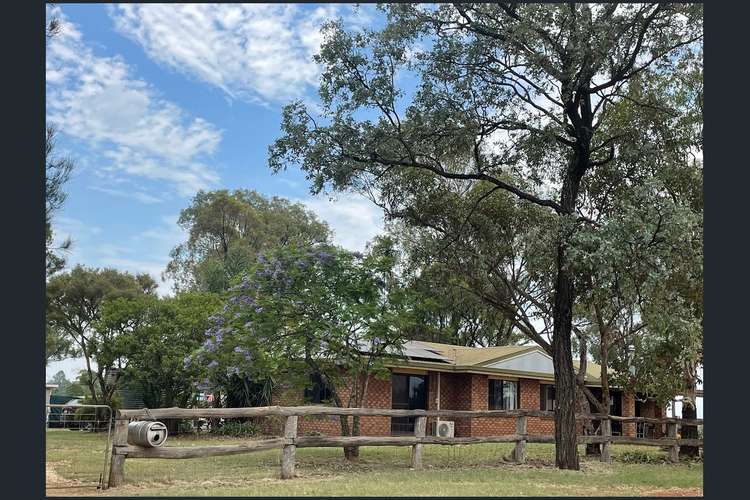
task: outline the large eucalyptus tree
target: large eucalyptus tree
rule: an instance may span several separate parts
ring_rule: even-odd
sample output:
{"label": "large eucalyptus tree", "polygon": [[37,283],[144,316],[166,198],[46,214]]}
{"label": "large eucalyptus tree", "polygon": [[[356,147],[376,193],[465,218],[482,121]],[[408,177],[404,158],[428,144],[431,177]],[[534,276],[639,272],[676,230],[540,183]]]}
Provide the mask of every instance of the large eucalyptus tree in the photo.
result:
{"label": "large eucalyptus tree", "polygon": [[[367,194],[393,217],[424,218],[411,204],[427,186],[469,184],[483,191],[478,204],[503,191],[526,203],[547,210],[556,220],[550,243],[554,265],[551,302],[553,341],[546,346],[553,358],[558,406],[555,417],[556,463],[560,468],[578,469],[574,409],[576,382],[571,352],[571,335],[577,280],[569,249],[579,228],[597,224],[582,205],[581,194],[587,180],[623,155],[645,154],[642,134],[631,135],[631,127],[622,127],[614,108],[624,100],[645,111],[661,107],[661,102],[629,100],[630,85],[654,73],[666,77],[684,70],[675,61],[694,55],[702,40],[702,7],[688,4],[498,4],[384,5],[387,21],[382,29],[351,32],[339,21],[324,26],[324,41],[317,59],[323,67],[319,91],[321,106],[313,111],[299,101],[284,108],[283,135],[270,149],[270,165],[275,169],[298,165],[307,173],[314,191],[351,189]],[[663,152],[655,148],[648,151],[658,168]]]}

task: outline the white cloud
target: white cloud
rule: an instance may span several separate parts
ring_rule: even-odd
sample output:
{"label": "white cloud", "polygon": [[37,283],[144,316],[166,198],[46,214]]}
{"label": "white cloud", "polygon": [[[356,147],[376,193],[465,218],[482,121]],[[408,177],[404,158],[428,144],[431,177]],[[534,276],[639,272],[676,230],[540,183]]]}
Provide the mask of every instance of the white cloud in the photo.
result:
{"label": "white cloud", "polygon": [[113,196],[125,198],[130,198],[145,204],[150,204],[159,203],[163,201],[161,198],[149,194],[142,191],[131,191],[119,190],[92,185],[88,188],[100,192]]}
{"label": "white cloud", "polygon": [[133,74],[134,70],[120,56],[104,57],[95,55],[73,23],[62,17],[64,29],[61,34],[51,39],[47,46],[47,119],[65,134],[84,141],[105,164],[99,169],[170,183],[180,195],[186,196],[218,182],[218,175],[205,162],[216,151],[221,139],[221,131],[203,119],[191,116],[178,106],[161,98],[156,89]]}
{"label": "white cloud", "polygon": [[[117,235],[115,240],[98,226],[88,225],[79,220],[67,217],[56,218],[53,222],[54,226],[55,240],[58,245],[67,236],[73,236],[73,248],[65,254],[68,270],[78,264],[95,267],[109,267],[133,273],[148,273],[158,284],[157,292],[162,296],[172,295],[173,291],[173,280],[161,280],[161,274],[165,269],[170,259],[169,254],[173,247],[187,239],[187,232],[177,225],[178,215],[160,216],[153,226],[130,236]],[[110,241],[117,241],[119,243],[101,243],[108,240],[108,235]]]}
{"label": "white cloud", "polygon": [[319,218],[327,222],[334,233],[334,242],[339,245],[350,250],[363,251],[367,243],[384,230],[383,211],[369,200],[359,195],[346,193],[341,195],[332,201],[324,197],[317,197],[297,200],[317,214]]}
{"label": "white cloud", "polygon": [[303,96],[308,89],[316,85],[320,70],[311,58],[319,49],[322,38],[318,29],[324,21],[342,14],[356,26],[364,25],[370,20],[369,9],[357,10],[345,5],[324,5],[313,9],[294,4],[120,4],[109,9],[118,31],[141,45],[149,57],[161,64],[217,87],[233,98],[259,102],[283,101]]}

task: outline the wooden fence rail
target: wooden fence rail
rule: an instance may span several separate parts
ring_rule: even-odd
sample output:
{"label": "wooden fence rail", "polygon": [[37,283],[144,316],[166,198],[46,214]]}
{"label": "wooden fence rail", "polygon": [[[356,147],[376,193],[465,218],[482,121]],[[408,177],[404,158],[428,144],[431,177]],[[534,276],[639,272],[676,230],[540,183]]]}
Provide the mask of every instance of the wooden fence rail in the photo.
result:
{"label": "wooden fence rail", "polygon": [[[152,420],[163,418],[185,419],[206,418],[235,418],[248,417],[330,415],[353,416],[428,417],[457,418],[498,417],[536,417],[554,419],[554,412],[550,411],[520,409],[516,410],[476,410],[472,411],[454,410],[407,410],[372,408],[341,408],[326,406],[299,406],[295,407],[268,406],[262,407],[228,408],[196,408],[188,409],[175,407],[171,408],[118,410],[117,418]],[[626,422],[675,423],[686,425],[703,425],[703,419],[658,418],[638,417],[625,417],[594,413],[592,414],[577,414],[575,418],[583,420],[608,420]]]}
{"label": "wooden fence rail", "polygon": [[[516,463],[524,463],[526,456],[525,443],[555,443],[554,435],[527,434],[527,417],[553,418],[555,413],[536,410],[496,410],[474,411],[434,410],[404,410],[311,406],[289,407],[271,406],[246,408],[167,408],[118,411],[116,415],[109,483],[110,488],[123,484],[125,458],[182,459],[239,454],[270,449],[282,449],[281,478],[286,479],[294,477],[296,448],[309,447],[386,446],[411,446],[411,468],[421,469],[423,444],[445,445],[491,443],[515,443],[512,458]],[[146,448],[127,444],[127,424],[131,420],[218,418],[259,417],[282,416],[286,417],[283,437],[249,441],[243,444],[187,447],[164,447]],[[600,414],[580,414],[575,417],[580,420],[601,420],[601,435],[581,435],[577,437],[578,443],[602,443],[601,461],[611,462],[611,444],[633,444],[668,447],[670,460],[678,462],[680,446],[703,446],[703,439],[682,439],[677,437],[677,425],[703,425],[703,419],[623,417]],[[307,415],[340,415],[416,417],[414,436],[366,436],[297,436],[298,418]],[[516,418],[516,433],[496,436],[456,437],[426,436],[426,417],[470,418],[485,417]],[[611,435],[611,421],[667,424],[669,437],[656,439]]]}

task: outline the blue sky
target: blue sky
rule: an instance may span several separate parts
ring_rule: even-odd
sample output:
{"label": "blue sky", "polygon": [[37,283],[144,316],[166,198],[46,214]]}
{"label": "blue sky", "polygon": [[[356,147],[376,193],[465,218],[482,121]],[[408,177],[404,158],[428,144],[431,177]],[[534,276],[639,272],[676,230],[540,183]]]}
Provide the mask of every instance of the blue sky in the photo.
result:
{"label": "blue sky", "polygon": [[[267,146],[280,135],[281,107],[295,98],[315,103],[318,68],[311,59],[320,44],[319,25],[326,20],[342,16],[351,27],[364,26],[377,21],[380,15],[370,6],[297,4],[141,5],[90,5],[56,6],[64,31],[47,45],[47,118],[60,130],[56,150],[73,158],[77,166],[66,190],[70,197],[53,222],[58,239],[71,236],[75,243],[67,259],[71,265],[77,263],[150,273],[157,279],[169,259],[169,250],[185,237],[175,221],[197,189],[246,188],[303,202],[333,227],[337,244],[359,249],[382,228],[382,212],[368,201],[351,195],[341,195],[332,203],[325,197],[312,198],[303,175],[296,170],[273,175],[266,165]],[[161,283],[159,293],[170,293],[171,283]]]}
{"label": "blue sky", "polygon": [[[354,29],[379,22],[380,16],[373,6],[295,4],[81,5],[67,4],[53,9],[63,22],[63,31],[47,44],[47,121],[59,130],[56,151],[73,159],[77,165],[66,189],[69,198],[53,220],[56,240],[72,237],[74,244],[67,256],[69,267],[78,264],[150,273],[160,283],[159,294],[171,294],[171,284],[159,278],[169,260],[169,251],[186,237],[175,221],[198,189],[245,188],[302,202],[333,228],[335,242],[350,249],[360,249],[382,229],[382,211],[367,200],[353,195],[337,195],[335,200],[310,195],[302,172],[288,171],[273,176],[266,163],[267,147],[280,134],[281,106],[297,98],[314,104],[319,69],[311,59],[320,44],[319,26],[326,20],[341,17]],[[48,378],[61,368],[71,379],[82,366],[79,360],[67,360],[47,366]]]}

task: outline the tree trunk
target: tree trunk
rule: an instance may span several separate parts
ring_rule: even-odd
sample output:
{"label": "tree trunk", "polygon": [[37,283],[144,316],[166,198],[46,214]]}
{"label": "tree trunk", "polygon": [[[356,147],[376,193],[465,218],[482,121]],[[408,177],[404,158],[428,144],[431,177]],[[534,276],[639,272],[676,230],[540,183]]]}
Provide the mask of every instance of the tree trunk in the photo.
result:
{"label": "tree trunk", "polygon": [[[343,448],[344,458],[348,461],[358,461],[358,452],[357,447],[345,446]],[[339,417],[341,432],[341,436],[350,436],[351,434],[348,419],[350,417],[341,415]]]}
{"label": "tree trunk", "polygon": [[[352,436],[360,436],[360,416],[356,415],[358,416],[353,416],[352,432]],[[354,462],[359,461],[359,453],[360,449],[358,446],[354,446],[349,449],[349,453],[348,460]]]}
{"label": "tree trunk", "polygon": [[[682,418],[687,419],[697,419],[696,392],[696,383],[695,370],[691,363],[686,372],[686,390],[682,402]],[[681,438],[690,439],[699,439],[698,427],[694,425],[682,425],[679,431]],[[700,452],[698,446],[680,446],[679,456],[694,458],[699,456]]]}
{"label": "tree trunk", "polygon": [[561,240],[558,244],[557,255],[557,277],[555,289],[553,316],[554,323],[552,343],[556,398],[555,419],[556,466],[561,469],[579,470],[579,459],[577,449],[576,420],[575,416],[576,386],[575,372],[573,367],[571,345],[572,319],[572,309],[574,297],[574,286],[571,273],[567,266],[565,242]]}
{"label": "tree trunk", "polygon": [[[583,388],[585,384],[585,378],[587,370],[587,339],[582,335],[578,335],[580,345],[579,350],[579,369],[576,377],[578,401],[579,409],[582,414],[591,413],[591,408],[588,400]],[[600,443],[586,443],[585,455],[590,456],[597,456],[601,454]],[[584,420],[583,425],[584,435],[595,435],[595,429],[592,420]]]}
{"label": "tree trunk", "polygon": [[[577,387],[575,370],[573,366],[571,341],[573,308],[575,297],[574,277],[567,258],[567,246],[572,230],[567,225],[571,220],[564,220],[558,237],[556,261],[557,276],[555,286],[553,310],[553,335],[552,344],[556,397],[555,420],[556,466],[561,469],[580,470],[577,448],[577,440],[575,412]],[[588,150],[582,146],[571,158],[562,187],[560,206],[565,217],[573,217],[575,213],[575,206],[581,178],[589,163]],[[590,140],[588,136],[586,142]]]}
{"label": "tree trunk", "polygon": [[[697,419],[697,410],[695,404],[694,399],[690,399],[686,395],[683,399],[682,410],[682,418],[689,419]],[[699,439],[698,427],[694,425],[682,425],[680,431],[681,438],[686,439]],[[688,446],[682,445],[678,454],[682,457],[687,457],[694,458],[699,457],[699,447],[695,446]]]}

